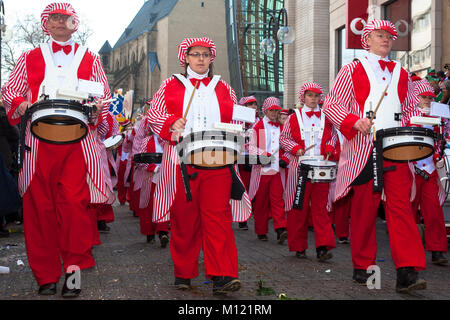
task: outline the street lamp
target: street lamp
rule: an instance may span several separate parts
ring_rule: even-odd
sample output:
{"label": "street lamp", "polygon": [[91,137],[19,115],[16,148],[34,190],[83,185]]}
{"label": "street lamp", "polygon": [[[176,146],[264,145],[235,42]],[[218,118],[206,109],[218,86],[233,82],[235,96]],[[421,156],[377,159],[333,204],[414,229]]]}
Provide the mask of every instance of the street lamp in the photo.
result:
{"label": "street lamp", "polygon": [[[276,16],[271,14],[267,36],[265,35],[260,45],[261,52],[266,55],[270,56],[274,55],[274,71],[275,91],[275,95],[278,99],[280,94],[279,85],[279,75],[278,71],[279,67],[279,43],[286,44],[291,44],[295,39],[295,34],[294,29],[288,26],[288,18],[287,11],[284,7],[278,11]],[[284,20],[284,24],[280,27],[281,20]],[[272,36],[272,26],[273,28],[273,33],[275,36],[273,40]]]}

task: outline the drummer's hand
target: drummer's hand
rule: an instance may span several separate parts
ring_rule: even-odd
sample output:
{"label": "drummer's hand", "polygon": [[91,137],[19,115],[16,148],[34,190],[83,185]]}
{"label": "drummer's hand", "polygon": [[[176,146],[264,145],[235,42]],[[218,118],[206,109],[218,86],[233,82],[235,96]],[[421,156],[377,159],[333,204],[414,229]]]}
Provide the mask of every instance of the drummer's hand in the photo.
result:
{"label": "drummer's hand", "polygon": [[187,121],[183,118],[180,118],[173,123],[170,128],[170,131],[174,132],[172,140],[177,141],[178,139],[179,134],[183,132],[185,128],[186,122]]}
{"label": "drummer's hand", "polygon": [[304,149],[301,149],[297,150],[296,156],[299,157],[304,155],[305,154],[305,150]]}
{"label": "drummer's hand", "polygon": [[363,118],[358,120],[357,120],[353,127],[364,135],[368,135],[371,131],[372,124],[369,118]]}
{"label": "drummer's hand", "polygon": [[21,116],[23,116],[28,108],[32,105],[32,103],[28,101],[23,101],[17,108],[17,113]]}

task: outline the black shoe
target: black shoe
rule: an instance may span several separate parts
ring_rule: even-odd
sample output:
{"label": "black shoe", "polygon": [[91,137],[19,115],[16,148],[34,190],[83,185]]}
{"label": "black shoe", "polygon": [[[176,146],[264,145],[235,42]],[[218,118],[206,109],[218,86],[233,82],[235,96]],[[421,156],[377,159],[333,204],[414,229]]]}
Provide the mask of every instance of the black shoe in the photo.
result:
{"label": "black shoe", "polygon": [[168,235],[165,233],[160,233],[159,236],[160,240],[161,248],[165,248],[167,245],[169,241]]}
{"label": "black shoe", "polygon": [[110,231],[110,227],[107,226],[105,221],[104,220],[100,220],[99,222],[98,220],[98,228],[99,232],[106,233],[108,233]]}
{"label": "black shoe", "polygon": [[188,279],[176,277],[174,285],[175,285],[177,290],[187,290],[191,289],[191,279]]}
{"label": "black shoe", "polygon": [[341,244],[349,244],[349,241],[347,237],[341,237],[340,239],[339,237],[338,243]]}
{"label": "black shoe", "polygon": [[[79,288],[73,287],[75,286],[75,282],[74,284],[69,277],[73,275],[73,273],[66,273],[65,278],[64,285],[61,292],[62,297],[67,298],[73,298],[78,297],[81,292],[81,288]],[[73,288],[69,289],[68,285],[68,282],[72,285],[70,286],[75,288]]]}
{"label": "black shoe", "polygon": [[317,254],[317,258],[319,262],[323,262],[332,258],[334,256],[329,252],[328,251],[325,246],[321,246],[316,249]]}
{"label": "black shoe", "polygon": [[398,269],[397,268],[397,273],[396,292],[401,293],[408,293],[413,290],[421,290],[426,289],[426,281],[418,278],[418,272],[412,267],[403,267]]}
{"label": "black shoe", "polygon": [[154,234],[152,235],[147,235],[147,243],[154,243],[155,241],[155,236]]}
{"label": "black shoe", "polygon": [[277,240],[278,244],[282,245],[286,239],[287,237],[287,232],[285,228],[280,228],[276,230],[277,234]]}
{"label": "black shoe", "polygon": [[217,276],[212,278],[213,282],[213,294],[216,295],[223,295],[229,293],[227,292],[232,292],[237,291],[241,288],[241,284],[239,279],[230,277],[228,276]]}
{"label": "black shoe", "polygon": [[361,285],[367,285],[367,281],[370,276],[370,274],[368,274],[366,270],[362,269],[354,269],[353,276],[353,281]]}
{"label": "black shoe", "polygon": [[258,235],[257,238],[262,241],[268,241],[268,239],[267,235]]}
{"label": "black shoe", "polygon": [[56,283],[47,283],[49,284],[45,284],[39,287],[38,294],[41,295],[55,295],[56,293]]}
{"label": "black shoe", "polygon": [[433,251],[432,254],[432,263],[438,265],[446,265],[448,264],[448,260],[445,256],[443,252]]}
{"label": "black shoe", "polygon": [[246,221],[244,222],[239,222],[239,226],[240,230],[248,230],[248,226]]}
{"label": "black shoe", "polygon": [[306,250],[302,251],[301,252],[299,251],[296,252],[296,257],[300,259],[305,259],[307,258],[306,254]]}

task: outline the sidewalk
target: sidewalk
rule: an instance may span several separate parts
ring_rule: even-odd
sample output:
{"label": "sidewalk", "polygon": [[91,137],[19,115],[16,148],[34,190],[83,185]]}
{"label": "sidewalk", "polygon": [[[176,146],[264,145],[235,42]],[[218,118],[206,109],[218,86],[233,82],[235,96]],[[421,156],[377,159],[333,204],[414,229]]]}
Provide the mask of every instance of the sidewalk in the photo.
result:
{"label": "sidewalk", "polygon": [[[332,251],[334,256],[328,263],[320,263],[315,260],[314,234],[309,231],[309,243],[310,247],[307,251],[308,259],[304,260],[297,259],[294,253],[289,252],[287,244],[277,245],[275,232],[271,228],[268,242],[258,241],[253,230],[253,220],[249,220],[249,231],[239,230],[237,223],[233,224],[239,256],[239,277],[242,283],[241,290],[224,297],[212,296],[212,283],[205,278],[201,262],[199,277],[192,280],[193,290],[185,292],[175,290],[173,286],[174,278],[169,246],[164,249],[160,248],[158,237],[155,244],[146,244],[146,237],[139,234],[139,218],[133,217],[127,206],[115,206],[115,221],[109,225],[111,229],[110,234],[100,234],[102,244],[92,251],[97,264],[93,269],[81,271],[81,284],[82,292],[78,300],[115,300],[119,299],[148,300],[275,300],[283,292],[287,298],[302,300],[441,300],[450,299],[450,267],[435,266],[431,264],[431,255],[427,253],[428,269],[419,273],[427,282],[428,289],[408,295],[400,295],[395,292],[396,273],[391,258],[385,223],[379,219],[377,227],[378,249],[377,265],[381,268],[381,289],[370,290],[365,286],[359,286],[352,282],[352,270],[350,244],[337,244],[337,248]],[[10,267],[10,274],[0,274],[0,300],[61,300],[60,294],[63,278],[59,281],[57,295],[49,297],[36,295],[38,287],[28,263],[22,231],[23,227],[10,224],[8,228],[19,229],[7,238],[0,238],[0,266]],[[266,288],[269,295],[258,295],[259,284]],[[18,265],[20,259],[25,265]]]}

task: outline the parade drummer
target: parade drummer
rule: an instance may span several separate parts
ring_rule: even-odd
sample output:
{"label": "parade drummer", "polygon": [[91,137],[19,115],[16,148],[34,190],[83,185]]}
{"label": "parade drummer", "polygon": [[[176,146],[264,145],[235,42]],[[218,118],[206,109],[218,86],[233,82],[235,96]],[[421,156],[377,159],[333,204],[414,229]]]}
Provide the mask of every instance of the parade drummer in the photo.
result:
{"label": "parade drummer", "polygon": [[[194,131],[210,130],[217,122],[232,123],[233,106],[237,103],[234,90],[218,76],[213,75],[212,64],[216,56],[216,46],[210,38],[185,38],[178,47],[178,58],[184,69],[184,74],[175,75],[166,80],[154,96],[147,115],[152,130],[166,141],[159,179],[155,190],[153,222],[162,222],[170,219],[171,229],[171,237],[170,244],[172,259],[174,263],[175,284],[178,289],[190,289],[191,279],[197,277],[199,252],[203,249],[205,275],[213,281],[213,294],[222,294],[239,289],[237,252],[232,225],[232,221],[239,222],[246,221],[251,215],[251,203],[239,177],[236,166],[212,169],[203,169],[180,161],[177,152],[176,143],[181,135]],[[192,196],[191,202],[186,198],[188,188]],[[186,120],[183,116],[188,109]]]}
{"label": "parade drummer", "polygon": [[[376,227],[377,211],[381,198],[382,192],[373,192],[374,176],[372,151],[374,143],[372,123],[367,114],[375,109],[384,93],[384,97],[376,115],[385,114],[389,121],[394,121],[394,110],[401,110],[401,121],[404,126],[409,124],[410,117],[420,115],[419,111],[416,107],[418,100],[413,91],[413,85],[408,73],[398,62],[390,61],[388,57],[397,34],[396,28],[390,21],[380,20],[372,20],[364,27],[361,39],[363,48],[368,50],[364,57],[345,66],[339,72],[331,90],[327,96],[322,110],[333,124],[345,137],[339,162],[334,199],[337,201],[351,192],[351,221],[350,225],[351,249],[354,270],[353,281],[365,285],[369,276],[367,269],[376,263],[377,244],[376,239]],[[412,174],[407,163],[392,162],[383,160],[383,172],[386,218],[393,261],[397,270],[397,279],[396,290],[401,293],[416,289],[424,289],[427,283],[418,277],[418,270],[426,269],[426,260],[418,229],[414,220],[410,198],[412,182]],[[387,171],[390,166],[396,169]]]}
{"label": "parade drummer", "polygon": [[269,241],[267,236],[268,230],[269,220],[273,218],[273,226],[277,236],[277,240],[278,244],[283,244],[287,237],[286,226],[286,217],[284,207],[283,192],[284,194],[283,181],[285,177],[284,168],[280,168],[280,162],[284,157],[284,151],[279,144],[280,134],[283,128],[277,120],[281,109],[280,100],[275,97],[268,97],[263,104],[263,110],[264,118],[254,126],[249,145],[249,153],[255,155],[272,157],[271,161],[266,165],[252,165],[252,171],[249,192],[250,198],[253,202],[255,230],[258,239],[262,241]]}
{"label": "parade drummer", "polygon": [[[438,159],[441,157],[440,154],[441,147],[438,142],[434,154],[425,159],[414,162],[415,173],[414,177],[415,195],[413,202],[413,212],[417,213],[419,209],[423,219],[425,228],[425,250],[431,252],[431,260],[433,264],[441,265],[445,265],[449,262],[444,253],[448,250],[447,234],[442,206],[445,200],[446,195],[436,168]],[[431,103],[436,96],[432,87],[427,80],[415,81],[415,92],[419,98],[419,102],[418,106],[422,113],[422,117],[430,117],[430,111]],[[437,129],[439,126],[423,125],[423,127],[430,129]],[[443,166],[443,159],[439,162]]]}
{"label": "parade drummer", "polygon": [[317,83],[312,82],[303,84],[299,92],[299,100],[304,106],[289,116],[286,122],[280,138],[280,144],[289,154],[290,167],[286,184],[285,197],[287,216],[287,228],[289,251],[295,251],[298,258],[305,258],[308,245],[308,215],[311,215],[314,230],[316,253],[317,259],[321,262],[331,259],[332,255],[329,251],[336,247],[334,235],[327,207],[328,203],[330,186],[330,182],[315,182],[307,181],[304,190],[304,197],[301,209],[293,207],[296,190],[299,178],[299,165],[303,156],[317,157],[335,162],[339,156],[336,146],[339,143],[337,133],[330,121],[326,119],[318,104],[323,96],[323,88]]}
{"label": "parade drummer", "polygon": [[[39,294],[47,295],[56,294],[56,285],[61,275],[61,258],[67,281],[73,268],[86,269],[96,265],[91,253],[92,240],[91,227],[87,209],[89,203],[102,203],[106,201],[106,193],[100,158],[94,137],[96,128],[109,125],[103,120],[109,109],[98,102],[97,111],[93,113],[94,124],[89,126],[87,136],[79,142],[68,144],[53,144],[39,140],[30,133],[29,125],[26,131],[25,144],[30,148],[25,151],[23,166],[19,176],[19,186],[23,201],[24,227],[28,261],[39,286]],[[56,92],[59,84],[79,79],[88,80],[103,84],[105,93],[99,99],[110,99],[111,95],[100,59],[97,55],[74,42],[72,35],[77,29],[79,22],[77,14],[69,3],[52,3],[45,7],[41,15],[41,25],[44,32],[50,36],[50,41],[34,49],[27,51],[20,56],[7,82],[2,89],[2,98],[12,125],[18,124],[28,108],[45,92]],[[63,297],[71,297],[79,295],[81,288],[69,289],[65,280],[62,292]],[[73,60],[79,62],[78,67],[72,64]]]}

